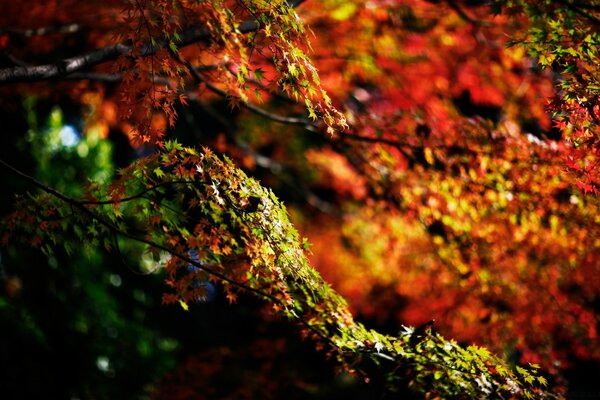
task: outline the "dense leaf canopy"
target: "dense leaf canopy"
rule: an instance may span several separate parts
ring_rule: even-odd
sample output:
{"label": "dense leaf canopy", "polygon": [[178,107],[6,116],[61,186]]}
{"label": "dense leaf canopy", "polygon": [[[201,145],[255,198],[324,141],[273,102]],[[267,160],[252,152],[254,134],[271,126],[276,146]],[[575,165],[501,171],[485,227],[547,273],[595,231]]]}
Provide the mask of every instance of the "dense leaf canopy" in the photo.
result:
{"label": "dense leaf canopy", "polygon": [[[96,394],[101,397],[147,393],[157,398],[274,398],[283,385],[271,366],[284,345],[302,337],[322,355],[306,363],[334,363],[337,373],[351,381],[312,388],[298,371],[289,379],[306,397],[337,396],[359,380],[376,387],[381,398],[559,398],[579,390],[568,374],[584,365],[598,366],[600,215],[599,45],[600,3],[596,1],[383,1],[131,0],[94,1],[49,0],[0,4],[0,117],[6,127],[0,162],[12,198],[2,198],[0,317],[15,320],[6,338],[24,331],[35,352],[21,361],[55,351],[60,336],[77,338],[68,351],[90,348],[71,364],[82,366],[79,376],[64,384],[69,396],[88,396],[108,377],[121,383]],[[240,387],[225,394],[215,376],[235,377],[231,352],[215,351],[219,334],[201,333],[199,339],[184,338],[188,325],[163,326],[188,314],[207,315],[213,302],[219,312],[241,321],[234,329],[256,339],[238,352],[263,359],[256,387],[241,378]],[[180,345],[202,351],[174,370],[174,352]],[[51,329],[47,311],[62,313],[63,334]],[[138,353],[120,353],[114,339],[120,334]],[[267,331],[274,326],[291,326],[282,339]],[[0,363],[15,363],[20,352],[10,351]],[[20,390],[0,384],[0,390],[15,398]],[[146,373],[126,370],[152,362]]]}

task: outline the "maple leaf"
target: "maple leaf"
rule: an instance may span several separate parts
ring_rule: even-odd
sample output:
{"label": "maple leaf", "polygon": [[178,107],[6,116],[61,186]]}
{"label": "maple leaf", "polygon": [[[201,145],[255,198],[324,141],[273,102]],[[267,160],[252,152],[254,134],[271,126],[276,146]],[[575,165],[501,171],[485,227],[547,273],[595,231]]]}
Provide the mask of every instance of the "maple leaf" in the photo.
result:
{"label": "maple leaf", "polygon": [[[372,356],[389,385],[435,397],[504,395],[506,381],[542,396],[547,382],[524,368],[513,371],[508,364],[482,348],[447,342],[429,328],[406,329],[396,338],[376,333],[353,321],[351,308],[371,320],[410,324],[440,314],[448,316],[440,328],[464,342],[488,343],[500,349],[518,346],[524,360],[536,360],[560,374],[555,362],[569,355],[600,360],[600,347],[593,342],[597,319],[587,300],[598,292],[596,226],[598,181],[598,58],[597,11],[574,2],[494,2],[497,18],[477,2],[378,2],[374,4],[294,1],[176,2],[163,0],[124,2],[74,2],[60,8],[51,1],[6,2],[0,46],[5,51],[0,81],[11,95],[0,102],[5,115],[27,115],[22,135],[31,144],[32,153],[14,147],[14,158],[28,160],[37,178],[14,174],[46,194],[29,196],[1,225],[3,241],[39,248],[47,255],[57,245],[70,256],[101,246],[137,256],[141,246],[152,262],[168,254],[165,283],[173,293],[163,297],[163,303],[178,303],[186,310],[200,276],[229,288],[225,297],[234,304],[240,290],[273,304],[274,310],[305,326],[305,334],[348,369]],[[84,121],[78,144],[69,148],[61,137],[62,125],[73,120]],[[83,176],[107,182],[116,174],[111,161],[130,163],[108,187],[101,182],[81,191],[74,182]],[[187,273],[183,259],[192,249],[206,271]],[[285,198],[302,235],[291,227],[287,211],[274,193]],[[334,291],[311,266],[312,261],[340,292]],[[202,153],[181,145],[175,138],[204,147]],[[412,366],[399,372],[380,359]],[[270,192],[249,176],[256,174],[275,190]],[[315,251],[307,258],[309,247],[299,237],[310,236]],[[82,15],[99,15],[77,28]],[[46,103],[56,105],[46,123]],[[75,21],[66,28],[47,21]],[[419,362],[437,359],[435,369]],[[297,14],[292,8],[302,3],[305,12]],[[64,45],[75,41],[78,45],[66,51]],[[43,59],[48,65],[27,65]],[[548,72],[530,67],[536,62]]]}
{"label": "maple leaf", "polygon": [[578,179],[576,181],[577,188],[578,187],[583,190],[585,194],[592,192],[596,193],[595,192],[595,188],[592,184],[586,183]]}
{"label": "maple leaf", "polygon": [[226,293],[226,298],[229,302],[230,304],[237,303],[237,295],[231,292],[227,292],[229,293]]}

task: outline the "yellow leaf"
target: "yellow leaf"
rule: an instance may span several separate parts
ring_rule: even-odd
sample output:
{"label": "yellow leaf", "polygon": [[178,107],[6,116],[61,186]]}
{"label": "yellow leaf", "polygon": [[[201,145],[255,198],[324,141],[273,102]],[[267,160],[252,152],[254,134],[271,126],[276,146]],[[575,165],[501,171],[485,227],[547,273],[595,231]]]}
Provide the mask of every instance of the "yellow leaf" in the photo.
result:
{"label": "yellow leaf", "polygon": [[337,9],[333,11],[332,16],[335,20],[341,21],[349,19],[355,13],[357,9],[357,5],[353,4],[350,2],[346,2],[341,6],[337,8]]}
{"label": "yellow leaf", "polygon": [[179,303],[184,310],[185,311],[189,311],[189,307],[188,304],[180,299],[179,301],[178,299]]}
{"label": "yellow leaf", "polygon": [[424,151],[424,157],[428,164],[433,165],[435,161],[434,158],[431,148],[425,148]]}

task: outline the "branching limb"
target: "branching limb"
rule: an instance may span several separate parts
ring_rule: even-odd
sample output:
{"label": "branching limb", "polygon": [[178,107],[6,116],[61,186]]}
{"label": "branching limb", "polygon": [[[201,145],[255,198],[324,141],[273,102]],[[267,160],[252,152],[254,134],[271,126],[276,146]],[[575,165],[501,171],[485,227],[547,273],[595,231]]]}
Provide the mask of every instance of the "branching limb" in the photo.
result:
{"label": "branching limb", "polygon": [[[120,56],[129,54],[133,51],[132,47],[124,44],[115,44],[98,49],[85,54],[61,60],[51,64],[32,66],[18,66],[0,69],[0,84],[40,81],[59,78],[110,61],[114,61]],[[195,27],[181,33],[178,47],[184,47],[195,43],[206,42],[210,41],[211,35],[209,30],[205,27]],[[145,57],[150,56],[162,49],[168,48],[170,40],[163,38],[153,43],[149,43],[141,48],[139,56]],[[253,20],[247,20],[240,24],[238,29],[240,33],[249,33],[259,29],[259,24]],[[303,0],[288,1],[289,7],[296,7],[305,1]]]}
{"label": "branching limb", "polygon": [[[343,299],[324,282],[318,273],[311,268],[284,214],[285,210],[275,199],[265,200],[272,195],[253,181],[255,193],[265,198],[262,211],[245,214],[235,204],[213,209],[218,213],[242,212],[235,218],[253,233],[243,237],[251,241],[254,251],[260,249],[261,263],[254,266],[254,274],[266,273],[264,281],[258,278],[244,283],[216,268],[227,263],[227,259],[216,258],[214,264],[203,263],[187,253],[187,249],[176,242],[167,244],[158,243],[149,237],[141,237],[131,233],[101,214],[93,207],[88,207],[44,184],[0,160],[0,164],[12,172],[103,227],[105,233],[123,237],[162,251],[213,276],[222,282],[266,300],[281,309],[283,314],[306,327],[307,331],[327,344],[341,362],[361,361],[364,355],[378,364],[382,361],[390,362],[383,367],[387,378],[390,382],[441,379],[440,387],[435,387],[435,393],[448,399],[456,394],[455,388],[459,388],[471,398],[482,397],[486,389],[507,392],[507,381],[514,385],[519,380],[518,390],[529,390],[531,385],[523,386],[518,377],[506,364],[488,352],[475,347],[463,348],[454,343],[446,341],[436,333],[425,330],[421,341],[411,343],[406,334],[396,337],[379,334],[354,321]],[[216,168],[207,174],[239,174],[238,178],[245,178],[244,174],[228,164],[211,164],[219,160],[214,158],[206,164]],[[518,369],[518,374],[528,382],[536,378],[524,369]],[[476,375],[489,382],[485,388],[471,377]],[[238,225],[231,225],[226,229],[234,229],[228,233],[236,235]],[[489,371],[495,364],[502,373]],[[271,261],[261,258],[267,255],[275,256]],[[245,260],[249,253],[241,252]],[[424,368],[411,368],[413,364]],[[197,161],[190,160],[191,167]]]}
{"label": "branching limb", "polygon": [[[236,281],[193,260],[189,255],[180,253],[166,246],[146,238],[139,237],[121,229],[116,225],[93,212],[90,208],[86,207],[86,203],[70,197],[28,175],[22,172],[11,165],[0,159],[0,164],[11,171],[11,172],[45,192],[55,197],[64,202],[73,208],[82,212],[106,227],[112,232],[127,238],[166,252],[186,262],[191,264],[223,281],[273,301],[280,302],[280,300],[270,294],[264,293],[256,288],[250,287]],[[99,203],[88,202],[87,205]],[[98,204],[111,204],[101,202]]]}
{"label": "branching limb", "polygon": [[414,159],[413,155],[407,152],[404,148],[406,145],[397,140],[394,140],[382,138],[378,138],[363,136],[358,135],[349,133],[340,134],[340,138],[344,139],[348,139],[354,141],[372,143],[377,143],[384,144],[395,147],[397,149],[408,159]]}
{"label": "branching limb", "polygon": [[159,184],[152,186],[143,191],[133,195],[119,199],[107,200],[81,200],[71,199],[82,205],[102,205],[115,204],[127,202],[141,198],[147,193],[152,192],[158,189],[158,188],[173,185],[183,184],[186,185],[191,185],[199,183],[202,184],[207,184],[206,182],[194,181],[171,181],[163,182]]}
{"label": "branching limb", "polygon": [[[123,74],[117,73],[107,73],[85,72],[75,72],[64,77],[63,79],[70,80],[86,80],[107,83],[120,83],[123,79]],[[152,79],[153,83],[167,86],[172,89],[173,83],[169,79],[160,75],[154,75]],[[224,64],[210,64],[208,65],[203,65],[195,67],[194,68],[199,71],[211,71],[217,69]],[[16,65],[27,66],[23,63],[18,63],[19,60],[13,58],[14,59],[13,63]],[[4,56],[8,57],[9,55]]]}
{"label": "branching limb", "polygon": [[16,29],[10,28],[0,29],[0,34],[7,34],[11,36],[17,36],[29,38],[37,36],[41,36],[54,33],[75,33],[81,31],[85,26],[81,24],[71,23],[73,24],[59,25],[51,25],[49,26],[31,29]]}
{"label": "branching limb", "polygon": [[566,0],[557,0],[557,2],[565,6],[573,11],[578,14],[587,19],[595,25],[600,25],[600,19],[588,10],[599,10],[600,6],[596,5],[577,4],[581,2],[574,2]]}
{"label": "branching limb", "polygon": [[0,84],[39,81],[57,78],[109,61],[117,59],[120,56],[131,52],[131,47],[121,44],[108,46],[88,53],[83,55],[65,59],[53,64],[40,65],[36,66],[17,66],[9,68],[0,69]]}
{"label": "branching limb", "polygon": [[[286,306],[285,302],[276,296],[231,278],[202,263],[195,260],[188,254],[179,252],[170,247],[164,245],[144,237],[140,237],[130,233],[120,228],[116,225],[97,214],[85,205],[111,204],[113,202],[108,201],[90,202],[84,202],[70,197],[26,174],[0,159],[0,164],[22,179],[32,184],[36,187],[66,203],[72,208],[80,211],[107,228],[113,234],[115,242],[118,235],[134,241],[145,244],[151,247],[168,253],[184,262],[188,263],[220,280],[247,292],[269,301],[282,307]],[[338,346],[327,335],[316,328],[307,320],[300,315],[295,314],[296,319],[311,331],[334,348]],[[141,194],[137,194],[126,199],[132,200],[141,196]],[[156,188],[149,188],[147,192]],[[192,183],[190,182],[180,182],[183,183]]]}
{"label": "branching limb", "polygon": [[472,24],[478,26],[483,24],[482,21],[475,19],[468,15],[456,1],[452,0],[447,0],[448,5],[464,20],[467,22]]}
{"label": "branching limb", "polygon": [[[303,118],[287,117],[271,113],[248,102],[240,101],[241,106],[256,114],[273,121],[285,124],[301,126],[310,131],[316,131],[317,127],[308,120]],[[192,76],[193,76],[197,83],[201,83],[214,93],[226,98],[230,97],[228,93],[217,87],[206,79],[197,69],[193,67],[189,61],[183,59],[177,54],[171,53],[174,58],[180,63],[185,66]]]}
{"label": "branching limb", "polygon": [[331,203],[321,198],[300,181],[294,178],[290,172],[288,167],[271,158],[265,156],[255,151],[245,142],[236,139],[236,146],[251,157],[257,165],[268,170],[275,175],[277,175],[290,190],[296,193],[310,205],[321,212],[329,214],[334,214],[338,212],[335,206]]}

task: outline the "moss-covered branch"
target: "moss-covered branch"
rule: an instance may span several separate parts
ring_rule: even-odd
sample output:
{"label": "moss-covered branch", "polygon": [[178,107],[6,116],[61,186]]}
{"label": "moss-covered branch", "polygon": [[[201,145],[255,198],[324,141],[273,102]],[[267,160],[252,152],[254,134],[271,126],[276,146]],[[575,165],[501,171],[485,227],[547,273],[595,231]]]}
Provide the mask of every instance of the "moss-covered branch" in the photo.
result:
{"label": "moss-covered branch", "polygon": [[[346,369],[365,373],[366,366],[377,366],[378,374],[384,377],[390,391],[405,391],[444,398],[556,398],[544,389],[546,382],[533,368],[512,367],[486,349],[475,346],[463,347],[431,330],[406,327],[396,338],[369,329],[354,320],[344,299],[329,286],[308,262],[304,243],[288,219],[287,211],[274,194],[235,166],[227,159],[221,159],[206,149],[201,152],[169,142],[164,153],[144,159],[125,170],[122,177],[107,189],[90,193],[90,198],[109,199],[97,201],[71,199],[13,169],[16,173],[33,183],[44,192],[21,202],[17,210],[3,223],[3,241],[19,240],[51,252],[58,246],[64,246],[67,252],[74,247],[73,237],[88,246],[109,245],[113,234],[144,243],[153,254],[167,253],[171,256],[165,266],[171,292],[164,295],[165,303],[180,303],[185,307],[203,296],[204,286],[193,283],[208,279],[220,283],[231,302],[235,301],[238,292],[245,291],[272,304],[273,311],[301,324],[311,337]],[[184,181],[191,184],[180,185],[170,183]]]}

